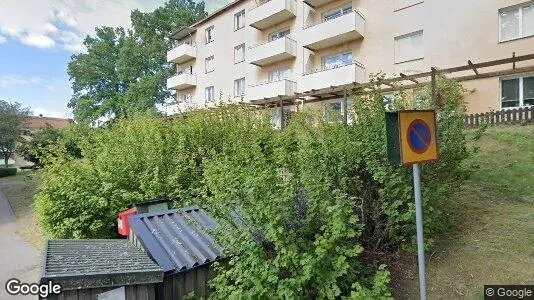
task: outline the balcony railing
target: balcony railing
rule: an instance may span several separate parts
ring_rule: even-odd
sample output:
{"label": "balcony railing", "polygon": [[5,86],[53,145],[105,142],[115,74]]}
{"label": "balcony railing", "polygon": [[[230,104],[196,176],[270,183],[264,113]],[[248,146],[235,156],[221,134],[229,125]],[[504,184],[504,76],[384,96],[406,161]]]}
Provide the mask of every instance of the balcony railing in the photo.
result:
{"label": "balcony railing", "polygon": [[247,60],[248,62],[257,66],[263,66],[287,59],[297,57],[297,42],[290,37],[284,36],[286,37],[279,38],[275,40],[269,41],[253,47],[248,50],[247,55]]}
{"label": "balcony railing", "polygon": [[365,81],[365,70],[362,64],[354,61],[353,63],[337,67],[326,69],[311,73],[305,74],[302,78],[301,82],[298,87],[300,92],[310,91],[316,89],[326,88],[332,86],[337,86],[356,82],[357,83],[361,83]]}
{"label": "balcony railing", "polygon": [[296,16],[296,0],[270,0],[265,2],[264,2],[253,8],[246,14],[249,20],[249,25],[259,30],[263,30],[273,26],[284,21],[292,18]]}
{"label": "balcony railing", "polygon": [[179,44],[168,52],[167,55],[167,61],[170,62],[178,63],[179,64],[196,58],[197,49],[194,43],[190,42],[185,42]]}
{"label": "balcony railing", "polygon": [[304,47],[314,51],[337,45],[343,43],[361,38],[364,36],[365,24],[365,19],[358,11],[354,10],[350,12],[328,20],[323,20],[310,24],[304,28],[302,42]]}
{"label": "balcony railing", "polygon": [[281,79],[281,80],[266,82],[250,86],[249,87],[247,92],[247,96],[248,100],[253,101],[280,96],[292,96],[296,91],[297,87],[297,83],[291,80],[287,79]]}
{"label": "balcony railing", "polygon": [[169,77],[167,80],[167,88],[169,89],[180,90],[192,87],[195,87],[197,83],[197,76],[194,74],[183,72],[185,73],[178,73]]}

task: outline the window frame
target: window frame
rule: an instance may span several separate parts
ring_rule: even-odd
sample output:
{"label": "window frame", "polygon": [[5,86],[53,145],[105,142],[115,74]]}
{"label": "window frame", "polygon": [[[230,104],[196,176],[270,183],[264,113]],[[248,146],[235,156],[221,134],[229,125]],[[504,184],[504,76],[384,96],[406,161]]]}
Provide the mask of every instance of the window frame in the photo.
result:
{"label": "window frame", "polygon": [[[234,47],[234,64],[237,64],[245,61],[245,52],[246,46],[245,48],[245,43],[238,45]],[[238,61],[236,61],[236,52],[238,48],[241,48],[242,46],[243,51],[242,56],[242,60]]]}
{"label": "window frame", "polygon": [[[214,30],[214,25],[212,25],[205,29],[205,44],[208,44],[213,42],[214,40],[214,34],[213,36]],[[210,40],[208,40],[208,35],[210,38]],[[208,33],[209,31],[209,35]]]}
{"label": "window frame", "polygon": [[[534,73],[528,73],[526,74],[516,75],[512,76],[508,76],[499,78],[499,105],[501,110],[515,109],[519,108],[528,107],[534,107],[534,104],[530,105],[525,105],[524,102],[525,98],[524,97],[524,79],[527,78],[534,78]],[[518,81],[519,89],[519,93],[518,106],[508,107],[504,107],[502,106],[503,102],[502,100],[503,86],[503,81],[509,80],[513,80],[518,78],[519,82]]]}
{"label": "window frame", "polygon": [[[289,36],[291,33],[291,28],[289,27],[285,27],[285,28],[271,32],[268,36],[268,41],[271,42],[279,39],[285,37]],[[284,36],[279,36],[279,34],[287,31],[288,31],[288,33],[283,35]],[[276,39],[272,39],[273,36],[277,36],[277,38]]]}
{"label": "window frame", "polygon": [[[245,77],[243,77],[234,80],[234,97],[241,97],[245,96],[245,85],[246,81]],[[242,93],[241,94],[237,93],[239,92],[240,82],[242,82],[242,87],[241,85],[242,91]]]}
{"label": "window frame", "polygon": [[[393,47],[394,55],[394,64],[398,64],[419,60],[424,59],[425,55],[424,52],[424,31],[422,28],[421,30],[417,30],[409,33],[404,34],[394,37],[394,43]],[[419,34],[423,37],[421,42],[422,46],[422,52],[421,56],[415,56],[412,58],[397,61],[397,50],[396,52],[397,45],[397,41],[401,39],[411,37]]]}
{"label": "window frame", "polygon": [[[215,92],[214,85],[212,85],[205,88],[205,103],[211,103],[215,102],[215,97],[214,90]],[[209,95],[212,97],[207,97]],[[211,93],[208,92],[211,90]],[[210,98],[212,99],[209,99]]]}
{"label": "window frame", "polygon": [[[245,9],[244,9],[234,14],[234,31],[237,31],[245,27]],[[240,15],[241,17],[242,15],[242,24],[238,23]],[[241,25],[242,26],[240,28],[239,25]]]}
{"label": "window frame", "polygon": [[[269,78],[268,82],[276,82],[282,80],[291,78],[292,72],[292,71],[291,67],[287,66],[289,67],[282,67],[274,69],[269,72]],[[280,76],[281,72],[286,70],[288,70],[289,76],[285,77],[282,77]],[[278,79],[274,80],[274,78],[273,74],[276,74],[274,73],[278,73]]]}
{"label": "window frame", "polygon": [[[529,35],[523,35],[523,8],[529,6],[534,5],[534,1],[528,1],[523,3],[522,3],[511,6],[506,7],[498,10],[498,31],[499,43],[507,42],[530,37],[534,37],[534,33]],[[518,28],[519,32],[518,37],[507,39],[503,39],[502,34],[502,24],[501,13],[508,11],[512,12],[513,10],[519,11],[519,17]]]}
{"label": "window frame", "polygon": [[[355,61],[352,54],[353,54],[351,49],[332,54],[326,55],[322,57],[321,58],[321,70],[328,70],[337,68],[345,66],[352,64],[354,64]],[[330,57],[339,56],[341,60],[341,62],[343,62],[343,58],[342,60],[343,55],[347,54],[350,53],[351,57],[351,63],[349,64],[342,64],[344,65],[328,68],[326,68],[326,64],[325,63],[327,58]]]}
{"label": "window frame", "polygon": [[[206,74],[210,73],[214,71],[214,55],[212,55],[206,58],[205,59],[205,74]],[[208,70],[208,61],[211,61],[210,67],[211,65],[211,70]]]}
{"label": "window frame", "polygon": [[[321,14],[321,21],[324,22],[330,21],[337,18],[345,15],[355,10],[354,9],[351,1],[348,3],[344,4],[336,7],[332,9]],[[340,13],[340,14],[334,17],[327,19],[325,19],[325,16],[330,14],[333,15],[338,12]],[[350,8],[350,11],[344,13],[345,9],[348,9],[346,8]]]}

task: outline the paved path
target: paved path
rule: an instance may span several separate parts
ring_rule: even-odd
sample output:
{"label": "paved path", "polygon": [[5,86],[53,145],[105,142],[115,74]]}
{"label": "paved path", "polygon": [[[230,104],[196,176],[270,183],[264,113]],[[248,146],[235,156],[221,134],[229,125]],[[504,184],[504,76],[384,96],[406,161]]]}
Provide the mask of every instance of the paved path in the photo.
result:
{"label": "paved path", "polygon": [[39,251],[21,238],[17,233],[19,225],[16,218],[6,197],[2,192],[2,187],[10,183],[0,183],[0,300],[17,299],[37,299],[37,296],[12,296],[8,295],[5,289],[5,284],[8,279],[13,278],[17,278],[24,282],[32,283],[37,282],[39,275],[39,270],[41,261]]}

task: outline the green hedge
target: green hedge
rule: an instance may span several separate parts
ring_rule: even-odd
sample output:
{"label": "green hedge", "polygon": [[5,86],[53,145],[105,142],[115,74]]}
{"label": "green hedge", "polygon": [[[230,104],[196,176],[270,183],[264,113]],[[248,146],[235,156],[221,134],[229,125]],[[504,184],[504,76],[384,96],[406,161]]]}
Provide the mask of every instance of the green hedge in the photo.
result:
{"label": "green hedge", "polygon": [[17,168],[0,168],[0,178],[2,177],[6,177],[16,175],[17,171]]}

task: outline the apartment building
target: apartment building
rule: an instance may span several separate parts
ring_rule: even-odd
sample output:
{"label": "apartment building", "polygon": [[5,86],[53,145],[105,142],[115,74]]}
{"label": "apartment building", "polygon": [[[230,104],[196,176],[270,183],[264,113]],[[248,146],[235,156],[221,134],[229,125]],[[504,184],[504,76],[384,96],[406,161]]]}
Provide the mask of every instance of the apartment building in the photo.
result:
{"label": "apartment building", "polygon": [[[430,71],[430,67],[444,68],[465,65],[468,60],[479,62],[534,53],[534,1],[514,0],[329,0],[236,0],[191,26],[175,32],[171,37],[175,46],[167,54],[168,61],[176,63],[176,74],[168,79],[167,87],[176,91],[173,110],[177,112],[197,107],[215,106],[222,101],[240,101],[253,103],[260,100],[355,82],[366,83],[372,73],[385,72],[389,77]],[[527,73],[465,81],[464,85],[469,91],[467,97],[469,111],[473,113],[506,108],[534,105],[534,73]],[[335,109],[341,109],[340,100],[329,100]],[[516,68],[534,65],[529,61],[517,63]]]}

